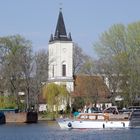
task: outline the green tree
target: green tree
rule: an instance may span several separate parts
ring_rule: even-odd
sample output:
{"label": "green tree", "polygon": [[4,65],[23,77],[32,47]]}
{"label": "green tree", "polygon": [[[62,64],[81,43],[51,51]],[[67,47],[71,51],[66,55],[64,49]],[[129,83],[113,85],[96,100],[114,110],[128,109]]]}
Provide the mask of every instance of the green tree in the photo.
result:
{"label": "green tree", "polygon": [[109,81],[109,85],[108,85],[113,96],[113,101],[117,95],[121,95],[124,99],[124,104],[127,105],[133,105],[136,101],[137,97],[140,93],[139,94],[140,75],[139,70],[140,72],[140,63],[139,54],[140,48],[140,22],[135,22],[137,23],[133,23],[126,26],[122,24],[118,24],[114,25],[107,31],[103,33],[99,39],[99,41],[94,44],[94,48],[96,51],[98,55],[99,60],[98,62],[98,66],[97,66],[100,73],[105,75],[105,77],[107,77]]}
{"label": "green tree", "polygon": [[[140,86],[139,88],[140,80],[140,48],[140,22],[134,22],[136,23],[129,24],[127,27],[127,56],[126,54],[127,58],[126,64],[127,64],[125,75],[127,71],[127,80],[124,86],[122,86],[122,88],[125,94],[124,98],[128,101],[130,105],[135,105],[133,104],[138,103],[137,98],[140,94]],[[123,74],[124,76],[124,73]]]}
{"label": "green tree", "polygon": [[[16,104],[19,108],[20,100],[18,93],[24,90],[24,91],[25,92],[28,100],[29,95],[31,83],[30,85],[30,79],[32,71],[32,57],[31,42],[23,37],[19,35],[15,35],[13,36],[1,37],[0,40],[0,45],[1,43],[0,50],[0,54],[2,54],[0,58],[0,64],[1,62],[0,69],[2,73],[1,74],[1,79],[3,82],[3,89],[4,93],[6,90],[8,94],[14,96],[16,99]],[[29,101],[27,100],[27,107]]]}
{"label": "green tree", "polygon": [[8,97],[2,96],[0,96],[0,107],[1,109],[8,108],[15,108],[16,106],[15,98],[11,96],[6,96]]}
{"label": "green tree", "polygon": [[69,94],[65,86],[63,85],[59,85],[52,83],[49,84],[44,86],[43,89],[43,94],[46,99],[47,105],[48,108],[47,108],[50,112],[54,112],[55,110],[57,116],[58,112],[61,108],[61,106],[65,105],[64,106],[66,107],[69,97]]}

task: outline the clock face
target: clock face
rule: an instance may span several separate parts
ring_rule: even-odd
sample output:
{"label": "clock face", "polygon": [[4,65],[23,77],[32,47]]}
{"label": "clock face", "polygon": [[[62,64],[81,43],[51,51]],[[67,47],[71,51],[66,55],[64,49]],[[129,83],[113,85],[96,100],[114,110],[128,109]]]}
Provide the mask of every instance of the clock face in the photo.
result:
{"label": "clock face", "polygon": [[63,52],[66,52],[66,48],[63,48]]}

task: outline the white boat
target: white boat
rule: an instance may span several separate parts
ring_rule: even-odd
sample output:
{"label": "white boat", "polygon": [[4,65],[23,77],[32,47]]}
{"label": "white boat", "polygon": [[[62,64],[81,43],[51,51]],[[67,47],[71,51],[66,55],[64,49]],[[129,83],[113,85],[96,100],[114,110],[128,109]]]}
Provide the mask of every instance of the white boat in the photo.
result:
{"label": "white boat", "polygon": [[128,128],[129,126],[130,121],[129,121],[128,117],[122,116],[118,114],[119,115],[112,115],[112,116],[107,113],[80,113],[78,117],[74,119],[58,119],[57,121],[59,125],[62,129],[85,129],[83,128],[93,129],[93,128],[95,129],[112,128],[110,129],[115,128]]}

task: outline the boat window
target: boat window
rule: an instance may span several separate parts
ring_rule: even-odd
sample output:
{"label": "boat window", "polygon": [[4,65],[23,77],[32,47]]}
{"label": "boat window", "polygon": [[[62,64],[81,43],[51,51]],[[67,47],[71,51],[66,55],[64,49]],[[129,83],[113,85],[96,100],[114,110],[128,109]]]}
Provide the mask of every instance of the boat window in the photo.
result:
{"label": "boat window", "polygon": [[95,121],[96,117],[97,116],[89,116],[89,119],[94,119]]}
{"label": "boat window", "polygon": [[104,120],[104,116],[98,116],[98,120]]}

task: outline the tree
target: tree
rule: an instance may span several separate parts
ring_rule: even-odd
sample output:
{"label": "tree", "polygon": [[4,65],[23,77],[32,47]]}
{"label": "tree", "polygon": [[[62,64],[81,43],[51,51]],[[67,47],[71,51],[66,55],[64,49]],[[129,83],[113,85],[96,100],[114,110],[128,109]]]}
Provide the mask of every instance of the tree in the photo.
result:
{"label": "tree", "polygon": [[37,79],[39,79],[39,83],[42,82],[46,82],[48,78],[48,52],[47,54],[46,50],[42,50],[38,51],[35,55],[35,59],[36,69],[36,74],[35,74]]}
{"label": "tree", "polygon": [[16,106],[15,98],[11,96],[7,97],[3,96],[0,96],[0,108],[15,108]]}
{"label": "tree", "polygon": [[109,30],[103,33],[99,39],[99,41],[94,44],[94,48],[96,51],[98,55],[100,61],[98,61],[99,63],[100,72],[106,76],[108,78],[110,91],[114,94],[114,97],[118,96],[116,95],[121,95],[124,99],[124,104],[129,105],[127,104],[131,105],[135,103],[136,102],[136,98],[139,94],[139,84],[140,78],[139,74],[140,66],[139,68],[140,63],[139,61],[140,41],[140,22],[136,22],[128,25],[129,26],[125,26],[122,24],[113,25]]}
{"label": "tree", "polygon": [[78,97],[74,97],[74,100],[72,104],[72,113],[75,113],[73,112],[78,111],[78,109],[83,109],[86,103],[85,98],[84,98],[80,96],[76,96]]}
{"label": "tree", "polygon": [[62,105],[66,106],[67,105],[68,97],[69,99],[69,94],[65,86],[63,85],[58,85],[53,83],[49,83],[49,84],[44,86],[43,89],[43,94],[46,99],[47,104],[48,108],[49,111],[53,112],[55,110],[57,114],[58,112],[58,111],[61,107]]}
{"label": "tree", "polygon": [[24,84],[26,92],[26,108],[29,109],[30,103],[30,96],[31,98],[30,94],[32,85],[32,79],[33,75],[32,77],[33,67],[33,58],[31,46],[27,46],[26,44],[26,47],[22,48],[21,51],[21,66],[22,72],[24,79]]}
{"label": "tree", "polygon": [[81,74],[91,75],[90,76],[97,74],[96,73],[95,69],[94,71],[95,68],[94,63],[96,63],[92,60],[94,59],[89,56],[87,56],[86,58],[85,56],[85,61],[82,66],[81,69]]}
{"label": "tree", "polygon": [[109,96],[109,92],[107,87],[104,83],[101,77],[97,76],[88,76],[82,75],[84,76],[78,76],[76,77],[75,86],[76,84],[75,89],[75,98],[79,97],[83,97],[84,101],[85,104],[89,104],[91,103],[96,105],[97,103],[106,101],[107,97]]}
{"label": "tree", "polygon": [[37,106],[38,109],[39,99],[40,94],[41,96],[41,89],[42,87],[46,82],[48,78],[48,52],[47,54],[46,50],[41,50],[37,52],[36,53],[34,58],[35,64],[35,70],[33,78],[34,79],[33,82],[33,87],[34,97],[34,101]]}
{"label": "tree", "polygon": [[129,103],[130,105],[134,105],[136,103],[140,104],[139,103],[137,99],[137,98],[140,94],[140,86],[139,88],[140,80],[140,58],[139,60],[140,54],[139,55],[140,51],[140,22],[134,22],[136,23],[129,24],[127,27],[127,48],[128,46],[127,55],[127,62],[126,60],[127,67],[126,72],[127,70],[127,75],[128,75],[126,83],[124,81],[125,85],[122,88],[124,92],[124,99],[126,99]]}
{"label": "tree", "polygon": [[[31,70],[32,65],[31,46],[31,42],[27,40],[19,35],[14,35],[16,36],[1,37],[0,40],[1,47],[0,48],[0,54],[2,54],[1,61],[1,72],[2,70],[1,77],[3,78],[1,78],[4,84],[3,85],[3,90],[5,91],[7,90],[9,95],[16,97],[16,102],[18,108],[19,106],[20,101],[18,93],[22,90],[21,89],[28,89],[28,90],[24,92],[28,93],[26,94],[28,97],[29,92],[30,80],[32,68]],[[28,105],[28,100],[27,103]],[[21,87],[22,85],[22,88]],[[23,87],[24,85],[24,88]]]}
{"label": "tree", "polygon": [[86,60],[87,56],[88,55],[84,54],[83,50],[77,45],[79,44],[74,44],[73,55],[73,74],[75,75],[81,72],[83,66]]}

